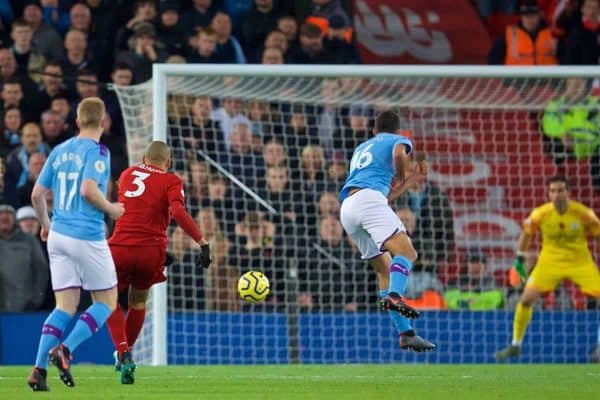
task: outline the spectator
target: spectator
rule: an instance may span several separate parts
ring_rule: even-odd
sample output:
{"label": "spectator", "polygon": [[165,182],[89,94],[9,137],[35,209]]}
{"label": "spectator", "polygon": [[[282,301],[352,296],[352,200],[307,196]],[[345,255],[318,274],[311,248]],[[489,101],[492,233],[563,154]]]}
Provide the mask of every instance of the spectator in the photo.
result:
{"label": "spectator", "polygon": [[219,174],[212,174],[208,180],[208,192],[207,197],[202,201],[202,209],[209,207],[213,209],[218,220],[222,222],[222,229],[226,237],[232,237],[235,232],[235,227],[236,221],[240,220],[238,217],[240,210],[236,206],[234,200],[230,194],[229,183],[224,177]]}
{"label": "spectator", "polygon": [[21,141],[20,138],[20,130],[22,123],[21,113],[18,107],[14,106],[8,106],[4,111],[2,118],[2,131],[3,133],[0,137],[0,158],[4,158],[8,153],[19,145]]}
{"label": "spectator", "polygon": [[154,0],[136,0],[134,7],[134,16],[128,20],[125,26],[121,27],[116,34],[115,43],[115,57],[121,50],[127,50],[131,47],[128,44],[130,38],[134,33],[138,24],[152,24],[157,14],[156,5]]}
{"label": "spectator", "polygon": [[18,207],[22,207],[31,203],[31,194],[34,186],[39,176],[47,158],[44,153],[37,152],[30,154],[28,161],[28,169],[27,167],[28,174],[25,183],[21,186],[17,188],[17,201]]}
{"label": "spectator", "polygon": [[290,49],[288,57],[288,62],[291,64],[327,64],[332,62],[332,55],[327,53],[323,46],[323,40],[322,33],[319,27],[315,24],[305,23],[300,27],[299,38],[299,45]]}
{"label": "spectator", "polygon": [[274,48],[280,50],[284,59],[287,52],[290,46],[284,34],[280,31],[274,30],[268,34],[266,39],[264,45],[257,50],[257,54],[262,57],[264,50],[270,48]]}
{"label": "spectator", "polygon": [[505,36],[496,40],[491,49],[488,56],[488,63],[494,65],[552,65],[557,64],[556,49],[556,43],[553,37],[550,29],[546,27],[541,15],[540,10],[535,0],[528,0],[520,5],[520,22],[516,25],[507,26]]}
{"label": "spectator", "polygon": [[334,142],[334,148],[343,151],[345,159],[350,160],[355,148],[361,143],[369,139],[373,135],[369,127],[369,120],[372,114],[372,113],[368,107],[361,105],[354,105],[350,108],[349,119],[348,117],[349,127],[342,126],[335,135]]}
{"label": "spectator", "polygon": [[13,23],[11,31],[11,37],[13,41],[12,51],[17,62],[17,70],[20,75],[29,75],[31,79],[39,82],[39,74],[35,73],[43,68],[45,61],[44,56],[32,47],[33,31],[31,25],[22,19],[18,19]]}
{"label": "spectator", "polygon": [[326,35],[329,27],[328,22],[331,17],[338,17],[342,19],[342,25],[348,27],[351,25],[350,19],[341,4],[341,0],[312,0],[311,15],[306,21],[310,23],[314,23],[319,26],[324,34]]}
{"label": "spectator", "polygon": [[425,266],[429,264],[436,265],[449,259],[454,252],[454,234],[453,213],[448,199],[441,189],[432,182],[427,181],[416,184],[396,201],[395,208],[408,208],[416,215],[416,230],[413,235],[416,250],[419,255],[418,261]]}
{"label": "spectator", "polygon": [[[404,296],[407,300],[407,303],[418,309],[446,309],[443,297],[444,288],[436,273],[435,265],[416,262],[413,267]],[[401,208],[396,213],[410,234],[414,238],[417,228],[416,215],[408,208]],[[416,248],[416,241],[412,241]]]}
{"label": "spectator", "polygon": [[25,233],[35,238],[38,238],[41,228],[41,226],[37,218],[35,211],[32,206],[23,206],[17,210],[16,215],[16,221],[20,230]]}
{"label": "spectator", "polygon": [[63,59],[63,49],[61,36],[49,25],[43,21],[43,17],[42,10],[39,5],[34,2],[32,2],[24,7],[23,18],[32,28],[34,33],[32,41],[34,48],[42,54],[46,60],[59,61]]}
{"label": "spectator", "polygon": [[226,148],[230,148],[231,144],[230,136],[235,124],[246,124],[249,128],[252,124],[248,118],[242,113],[243,105],[242,99],[226,97],[221,100],[221,107],[211,113],[211,119],[218,121],[223,132],[224,141]]}
{"label": "spectator", "polygon": [[323,46],[326,51],[332,55],[331,62],[334,64],[360,64],[360,57],[357,48],[352,44],[351,33],[351,28],[347,25],[345,25],[344,18],[339,15],[334,15],[329,17],[327,34],[324,40]]}
{"label": "spectator", "polygon": [[217,33],[209,26],[198,29],[196,36],[196,48],[187,59],[187,63],[218,63],[225,62],[217,52]]}
{"label": "spectator", "polygon": [[43,21],[55,30],[61,34],[64,34],[67,30],[72,19],[72,15],[64,9],[59,5],[59,0],[41,0],[40,4],[42,8]]}
{"label": "spectator", "polygon": [[296,220],[296,214],[294,209],[291,186],[289,183],[289,173],[287,167],[283,166],[272,166],[266,168],[265,181],[265,188],[259,191],[260,196],[268,202],[280,215],[270,218],[271,222],[282,225],[284,234],[293,234],[293,229],[286,228],[294,228],[289,224]]}
{"label": "spectator", "polygon": [[284,58],[283,54],[280,49],[274,48],[264,48],[261,58],[261,64],[269,65],[269,64],[273,65],[277,65],[284,64]]}
{"label": "spectator", "polygon": [[317,112],[317,130],[320,144],[324,149],[326,154],[330,155],[337,144],[335,137],[335,132],[343,128],[343,119],[344,111],[337,106],[341,88],[339,79],[331,78],[326,78],[321,81],[320,94],[322,106],[320,106]]}
{"label": "spectator", "polygon": [[62,68],[60,64],[56,62],[50,61],[44,66],[42,75],[41,76],[41,83],[38,87],[36,92],[29,97],[30,99],[29,106],[34,110],[33,113],[37,116],[50,107],[51,99],[66,92],[66,88],[63,84]]}
{"label": "spectator", "polygon": [[507,15],[514,14],[516,10],[516,0],[477,0],[476,2],[479,13],[484,21],[486,21],[490,15],[497,13]]}
{"label": "spectator", "polygon": [[158,42],[164,45],[166,53],[170,55],[178,55],[185,56],[187,43],[186,38],[189,33],[184,31],[180,19],[180,9],[178,4],[174,2],[164,2],[160,4],[159,22],[156,25]]}
{"label": "spectator", "polygon": [[129,42],[129,50],[123,51],[117,56],[116,61],[127,64],[133,69],[134,83],[141,83],[149,80],[152,76],[152,64],[166,61],[168,54],[163,50],[158,47],[155,40],[156,36],[155,30],[152,24],[148,23],[141,23],[136,25],[134,33]]}
{"label": "spectator", "polygon": [[43,143],[41,131],[38,125],[34,123],[27,123],[22,127],[21,140],[21,145],[13,149],[9,154],[6,159],[5,191],[5,195],[11,204],[18,205],[17,189],[25,185],[29,174],[28,170],[30,154],[41,152],[47,156],[50,150],[47,144]]}
{"label": "spectator", "polygon": [[582,161],[590,160],[590,174],[595,191],[600,192],[600,141],[598,134],[600,127],[600,118],[597,113],[598,99],[590,94],[589,82],[581,78],[567,78],[565,82],[564,93],[560,98],[550,101],[546,107],[542,120],[542,129],[544,133],[545,150],[553,159],[558,168],[562,169],[564,161],[568,159],[574,159]]}
{"label": "spectator", "polygon": [[477,251],[470,250],[465,261],[465,270],[458,280],[455,284],[455,288],[448,290],[444,293],[444,299],[449,309],[453,310],[464,309],[476,311],[481,311],[498,309],[502,308],[504,300],[504,294],[502,289],[498,288],[488,268],[485,255]]}
{"label": "spectator", "polygon": [[13,80],[19,81],[23,90],[27,97],[29,97],[37,90],[37,86],[28,75],[19,75],[17,71],[17,61],[12,51],[6,48],[0,48],[0,80],[2,83]]}
{"label": "spectator", "polygon": [[573,29],[568,35],[566,45],[565,64],[572,65],[598,65],[600,62],[600,45],[599,41],[600,33],[600,0],[585,0],[581,8],[582,19],[580,24]]}
{"label": "spectator", "polygon": [[237,39],[232,34],[232,25],[231,18],[226,13],[219,11],[215,15],[211,23],[211,26],[216,34],[217,42],[216,53],[221,62],[228,63],[234,63],[243,64],[247,62],[241,46]]}
{"label": "spectator", "polygon": [[188,166],[189,174],[189,182],[188,199],[187,199],[191,212],[196,212],[204,200],[208,195],[208,187],[209,171],[208,166],[206,163],[199,161],[191,161]]}
{"label": "spectator", "polygon": [[337,151],[333,152],[329,162],[327,165],[327,169],[328,187],[331,189],[329,190],[340,191],[346,179],[348,171],[348,162],[351,158],[347,158],[346,153]]}
{"label": "spectator", "polygon": [[254,6],[244,19],[242,27],[242,35],[244,48],[247,58],[251,62],[257,62],[256,49],[260,48],[265,41],[268,34],[276,28],[279,16],[279,12],[275,9],[273,0],[254,0]]}
{"label": "spectator", "polygon": [[24,94],[21,82],[16,78],[8,78],[3,84],[0,93],[0,100],[1,102],[0,109],[6,109],[12,106],[19,108],[24,121],[26,122],[38,120],[36,116],[23,100]]}
{"label": "spectator", "polygon": [[65,36],[64,42],[64,46],[66,50],[66,54],[61,63],[61,67],[65,78],[64,81],[69,91],[74,91],[75,87],[75,78],[79,71],[89,68],[91,66],[90,59],[87,53],[88,42],[86,34],[80,30],[70,29]]}
{"label": "spectator", "polygon": [[100,97],[100,89],[98,85],[98,79],[96,74],[90,70],[85,69],[78,71],[77,75],[76,90],[76,99],[73,103],[72,109],[76,109],[80,101],[86,98],[93,97]]}
{"label": "spectator", "polygon": [[283,167],[287,166],[287,160],[284,146],[277,140],[273,139],[266,143],[264,147],[262,152],[264,163],[266,167]]}
{"label": "spectator", "polygon": [[192,8],[184,12],[181,19],[182,28],[186,35],[190,35],[200,27],[205,28],[209,26],[215,15],[217,9],[212,0],[192,0]]}
{"label": "spectator", "polygon": [[0,206],[0,254],[4,260],[11,260],[6,262],[0,270],[0,312],[22,312],[38,310],[44,301],[49,280],[48,265],[41,248],[36,239],[20,230],[15,224],[15,211],[12,206],[5,204]]}
{"label": "spectator", "polygon": [[298,26],[295,18],[289,15],[282,15],[277,21],[277,30],[283,33],[286,38],[288,42],[289,47],[294,46],[297,40]]}
{"label": "spectator", "polygon": [[191,115],[183,118],[179,121],[177,131],[172,131],[171,142],[175,152],[178,154],[180,159],[196,159],[196,149],[200,149],[207,153],[208,156],[215,160],[219,159],[225,152],[224,138],[218,121],[210,118],[213,111],[213,107],[211,99],[205,96],[199,96],[194,99],[191,108]]}
{"label": "spectator", "polygon": [[294,172],[299,168],[300,162],[300,154],[299,150],[310,145],[318,145],[319,141],[314,128],[310,127],[308,118],[304,106],[300,105],[292,107],[291,113],[284,134],[284,143],[289,159],[289,165]]}
{"label": "spectator", "polygon": [[75,118],[71,110],[71,105],[68,99],[62,95],[58,95],[51,100],[49,109],[59,114],[62,118],[65,124],[62,130],[69,131],[73,131],[73,127],[75,126]]}
{"label": "spectator", "polygon": [[340,210],[340,204],[339,197],[337,192],[323,192],[319,197],[318,206],[319,216],[320,218],[331,217],[338,217]]}
{"label": "spectator", "polygon": [[245,123],[237,123],[234,126],[230,136],[230,149],[222,157],[222,162],[228,171],[247,185],[251,187],[255,185],[257,179],[264,174],[264,165],[261,157],[256,157],[252,152],[252,136],[249,125]]}
{"label": "spectator", "polygon": [[[252,126],[252,133],[261,139],[270,140],[275,136],[279,136],[283,129],[282,127],[280,113],[276,110],[270,110],[268,102],[253,99],[248,101],[247,106],[247,114]],[[262,151],[262,144],[261,142],[259,151]]]}

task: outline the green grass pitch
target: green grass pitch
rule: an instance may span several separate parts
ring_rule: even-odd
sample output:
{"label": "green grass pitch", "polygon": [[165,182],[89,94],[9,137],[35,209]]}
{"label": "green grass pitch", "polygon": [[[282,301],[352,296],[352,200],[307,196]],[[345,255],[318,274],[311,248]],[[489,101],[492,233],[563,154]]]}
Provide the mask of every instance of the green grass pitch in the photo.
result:
{"label": "green grass pitch", "polygon": [[144,399],[233,399],[240,400],[261,399],[342,399],[373,400],[394,399],[425,400],[502,399],[506,400],[523,399],[531,400],[538,399],[596,399],[600,390],[600,365],[391,365],[281,365],[259,366],[200,366],[138,367],[136,385],[120,385],[118,374],[109,366],[73,366],[72,370],[77,386],[69,389],[60,382],[54,369],[49,370],[50,393],[33,393],[25,383],[30,367],[0,367],[0,399],[97,399],[101,400],[120,399],[127,400]]}

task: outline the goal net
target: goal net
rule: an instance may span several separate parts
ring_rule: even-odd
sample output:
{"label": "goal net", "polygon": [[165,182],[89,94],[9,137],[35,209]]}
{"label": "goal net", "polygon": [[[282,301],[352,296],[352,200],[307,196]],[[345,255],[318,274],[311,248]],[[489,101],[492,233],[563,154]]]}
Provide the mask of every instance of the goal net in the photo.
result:
{"label": "goal net", "polygon": [[[177,260],[168,270],[168,283],[154,289],[144,330],[134,352],[141,363],[178,364],[412,362],[493,362],[493,353],[511,342],[513,312],[521,291],[509,274],[523,220],[533,208],[547,201],[547,178],[559,173],[569,177],[572,197],[597,210],[600,204],[599,119],[595,92],[595,70],[559,68],[381,67],[299,67],[156,65],[152,83],[116,89],[124,115],[130,163],[140,162],[144,148],[153,138],[167,141],[173,148],[173,170],[184,180],[187,206],[212,247],[214,261],[207,271],[194,267],[198,250],[178,227],[169,228],[169,248]],[[378,310],[378,288],[375,275],[344,234],[339,221],[338,191],[344,181],[353,149],[372,135],[374,116],[387,109],[396,111],[415,142],[415,155],[427,158],[430,170],[427,183],[391,204],[410,231],[419,255],[405,296],[424,313],[415,323],[418,333],[439,345],[437,350],[424,356],[400,352],[397,335],[387,314]],[[522,362],[585,362],[596,344],[599,320],[598,305],[583,295],[572,282],[565,282],[537,305],[523,345]],[[249,270],[263,271],[271,282],[271,294],[264,303],[251,305],[240,300],[236,293],[237,277]],[[536,263],[538,241],[527,256],[528,265]],[[565,122],[575,114],[582,120]]]}

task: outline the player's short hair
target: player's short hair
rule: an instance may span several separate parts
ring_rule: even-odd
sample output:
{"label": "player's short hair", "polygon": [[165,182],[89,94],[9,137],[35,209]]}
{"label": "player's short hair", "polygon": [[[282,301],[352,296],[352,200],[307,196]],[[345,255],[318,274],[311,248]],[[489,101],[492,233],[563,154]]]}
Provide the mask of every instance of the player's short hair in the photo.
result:
{"label": "player's short hair", "polygon": [[94,129],[100,127],[105,116],[105,106],[103,101],[97,97],[89,97],[81,101],[77,108],[77,118],[79,121],[80,128],[85,129],[90,128]]}
{"label": "player's short hair", "polygon": [[382,132],[394,133],[400,129],[400,118],[397,113],[392,111],[388,110],[380,113],[377,117],[375,123],[375,129],[377,133]]}
{"label": "player's short hair", "polygon": [[166,162],[170,159],[171,155],[171,151],[169,147],[165,142],[159,141],[153,141],[146,150],[144,157],[147,162],[153,162],[162,164],[162,163]]}
{"label": "player's short hair", "polygon": [[567,178],[563,175],[555,175],[548,179],[547,184],[547,186],[550,186],[550,184],[555,183],[560,183],[560,182],[564,183],[566,188],[568,189],[569,187],[569,182]]}

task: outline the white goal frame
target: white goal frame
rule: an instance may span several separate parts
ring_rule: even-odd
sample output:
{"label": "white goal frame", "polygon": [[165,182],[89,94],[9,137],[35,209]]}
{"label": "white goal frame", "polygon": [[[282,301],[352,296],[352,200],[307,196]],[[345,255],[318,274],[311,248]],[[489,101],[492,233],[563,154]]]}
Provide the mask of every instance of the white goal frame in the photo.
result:
{"label": "white goal frame", "polygon": [[[203,64],[154,64],[152,82],[153,140],[167,141],[167,96],[168,92],[167,79],[174,76],[205,76],[224,77],[228,76],[251,77],[322,77],[407,78],[553,78],[584,77],[600,77],[600,68],[591,66],[520,66],[516,67],[496,66],[479,66],[396,65],[365,65],[361,66],[337,65],[259,65]],[[152,365],[167,365],[167,282],[153,286],[152,291]]]}

